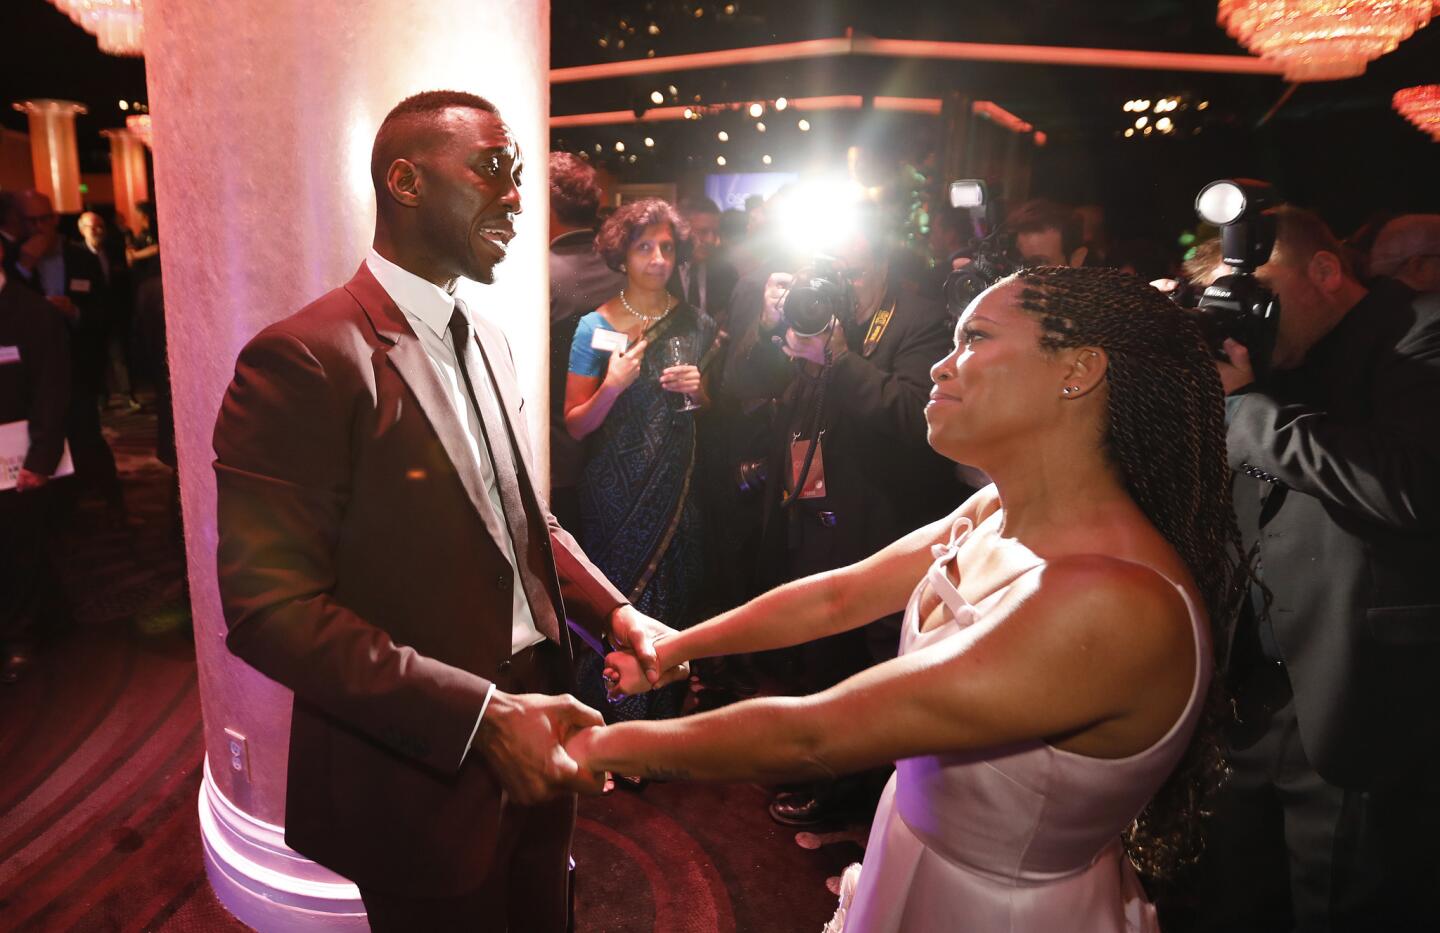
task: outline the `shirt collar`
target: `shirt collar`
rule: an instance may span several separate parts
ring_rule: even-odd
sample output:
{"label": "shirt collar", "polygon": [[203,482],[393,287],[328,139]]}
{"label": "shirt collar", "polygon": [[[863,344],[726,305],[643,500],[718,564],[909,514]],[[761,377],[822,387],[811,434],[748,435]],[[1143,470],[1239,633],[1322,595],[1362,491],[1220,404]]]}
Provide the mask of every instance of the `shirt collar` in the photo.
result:
{"label": "shirt collar", "polygon": [[382,256],[372,248],[366,259],[366,264],[378,282],[402,312],[421,321],[441,339],[446,336],[455,307],[455,298],[442,288],[419,277]]}

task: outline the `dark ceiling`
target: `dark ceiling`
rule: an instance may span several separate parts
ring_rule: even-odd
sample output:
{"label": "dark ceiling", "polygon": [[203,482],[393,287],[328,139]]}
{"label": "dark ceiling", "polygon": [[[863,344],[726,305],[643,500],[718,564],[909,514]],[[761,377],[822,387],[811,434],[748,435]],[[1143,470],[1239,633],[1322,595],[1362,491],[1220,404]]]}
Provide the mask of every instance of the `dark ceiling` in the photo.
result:
{"label": "dark ceiling", "polygon": [[[876,94],[936,98],[953,91],[994,100],[1047,132],[1052,142],[1037,161],[1037,187],[1076,200],[1130,197],[1132,213],[1141,213],[1148,199],[1173,206],[1182,191],[1219,174],[1240,173],[1271,178],[1292,198],[1329,210],[1339,226],[1360,221],[1371,207],[1440,209],[1440,149],[1393,113],[1388,99],[1397,87],[1440,81],[1440,26],[1432,25],[1377,62],[1360,79],[1302,85],[1262,127],[1262,119],[1287,89],[1280,78],[1072,67],[845,58],[554,85],[551,105],[556,115],[646,107],[651,91],[674,84],[679,102],[715,102],[824,94]],[[1215,0],[909,0],[552,0],[552,67],[560,67],[844,35],[847,29],[880,37],[1232,54],[1241,50],[1215,23]],[[24,127],[24,117],[8,108],[9,102],[31,96],[71,98],[91,107],[79,128],[86,166],[103,168],[106,151],[96,131],[124,122],[118,100],[145,100],[143,62],[100,55],[93,41],[44,0],[2,0],[0,9],[0,125]],[[934,144],[939,124],[934,117],[833,115],[815,118],[818,131],[801,139],[786,120],[761,137],[742,117],[553,133],[558,146],[612,152],[614,141],[628,139],[644,158],[616,168],[635,181],[664,180],[715,160],[717,128],[733,125],[730,168],[759,168],[762,150],[794,153],[843,144],[859,134],[922,150]],[[1212,103],[1204,117],[1192,112],[1187,127],[1203,127],[1205,134],[1154,140],[1121,140],[1118,134],[1132,118],[1120,109],[1126,99],[1178,94]],[[638,145],[645,134],[656,140],[653,152]]]}

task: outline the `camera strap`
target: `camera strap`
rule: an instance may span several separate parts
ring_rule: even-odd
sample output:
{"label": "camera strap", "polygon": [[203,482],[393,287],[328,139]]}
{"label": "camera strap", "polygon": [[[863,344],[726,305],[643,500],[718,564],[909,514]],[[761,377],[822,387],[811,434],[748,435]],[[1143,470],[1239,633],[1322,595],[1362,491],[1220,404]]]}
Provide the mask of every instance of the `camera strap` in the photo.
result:
{"label": "camera strap", "polygon": [[862,357],[868,358],[873,354],[893,318],[897,299],[893,295],[872,317],[863,341],[861,351]]}
{"label": "camera strap", "polygon": [[[788,508],[801,498],[818,498],[824,496],[823,459],[816,484],[810,482],[811,469],[819,452],[824,430],[820,428],[831,367],[831,353],[828,347],[825,354],[826,364],[817,378],[817,385],[807,417],[802,420],[802,431],[793,435],[790,450],[793,484],[791,489],[783,492],[780,507]],[[803,442],[806,446],[802,457],[797,451]]]}

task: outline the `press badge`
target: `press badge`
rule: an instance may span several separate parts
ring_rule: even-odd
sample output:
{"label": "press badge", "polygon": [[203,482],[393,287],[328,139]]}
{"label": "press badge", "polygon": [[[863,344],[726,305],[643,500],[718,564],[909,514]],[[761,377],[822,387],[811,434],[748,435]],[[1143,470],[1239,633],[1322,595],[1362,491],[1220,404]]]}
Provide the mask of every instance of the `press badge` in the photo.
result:
{"label": "press badge", "polygon": [[[794,496],[800,499],[811,499],[824,498],[826,494],[823,454],[823,431],[818,439],[814,445],[814,452],[804,485]],[[790,446],[791,471],[790,488],[796,489],[807,453],[811,446],[810,440],[793,440]]]}
{"label": "press badge", "polygon": [[628,346],[628,337],[624,332],[607,330],[597,328],[592,335],[591,348],[604,352],[624,352]]}
{"label": "press badge", "polygon": [[87,294],[91,292],[91,281],[84,279],[72,279],[69,284],[69,291],[78,294]]}

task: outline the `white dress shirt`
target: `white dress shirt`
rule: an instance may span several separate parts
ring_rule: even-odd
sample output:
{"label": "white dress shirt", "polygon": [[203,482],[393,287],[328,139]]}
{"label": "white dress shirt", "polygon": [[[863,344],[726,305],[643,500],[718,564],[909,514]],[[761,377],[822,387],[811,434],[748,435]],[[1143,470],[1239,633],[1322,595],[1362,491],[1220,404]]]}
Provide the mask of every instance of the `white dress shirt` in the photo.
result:
{"label": "white dress shirt", "polygon": [[[366,260],[367,268],[405,316],[423,347],[460,420],[465,438],[478,465],[492,511],[504,526],[504,512],[492,459],[483,439],[479,413],[471,402],[460,371],[449,325],[457,302],[442,288],[415,275],[383,257],[372,248]],[[511,654],[517,653],[545,639],[536,626],[523,586],[519,585],[519,570],[513,542],[507,532],[500,543],[517,581],[513,588]],[[491,408],[497,415],[501,414],[500,403],[488,374],[483,371],[470,373],[477,403]],[[482,705],[481,718],[494,690],[493,684]]]}

